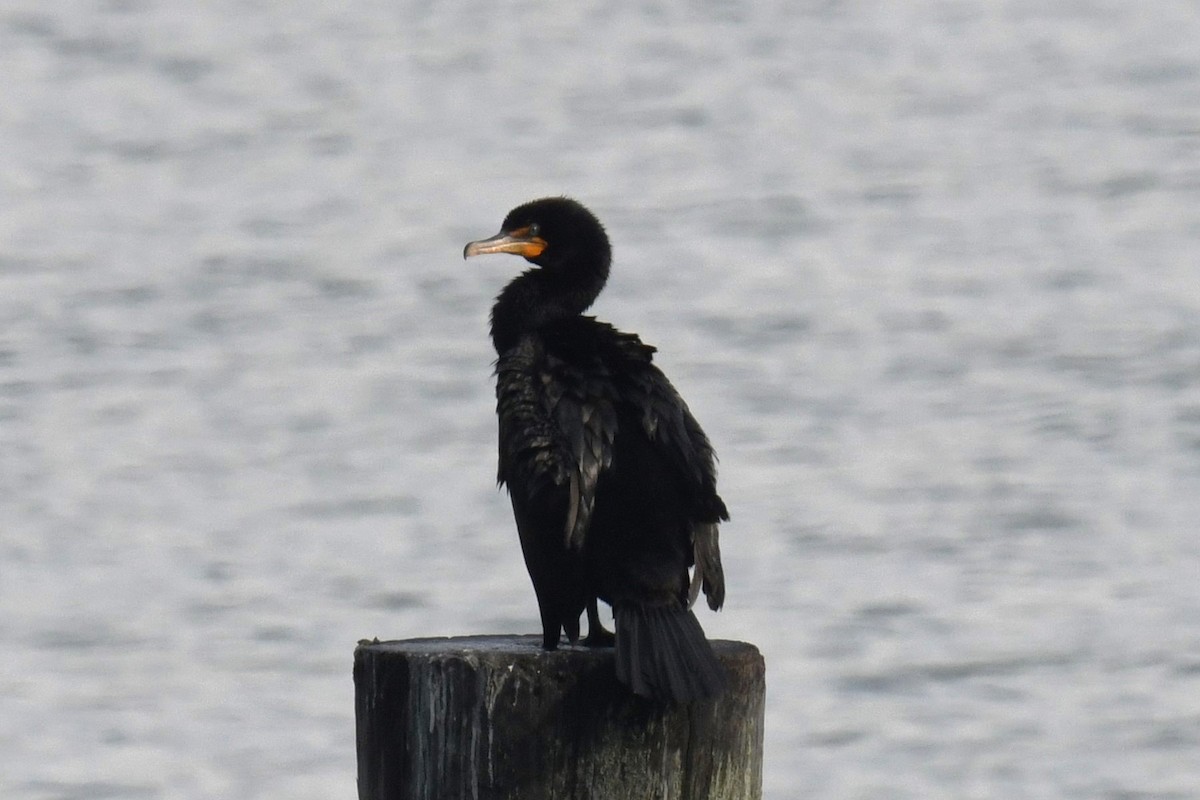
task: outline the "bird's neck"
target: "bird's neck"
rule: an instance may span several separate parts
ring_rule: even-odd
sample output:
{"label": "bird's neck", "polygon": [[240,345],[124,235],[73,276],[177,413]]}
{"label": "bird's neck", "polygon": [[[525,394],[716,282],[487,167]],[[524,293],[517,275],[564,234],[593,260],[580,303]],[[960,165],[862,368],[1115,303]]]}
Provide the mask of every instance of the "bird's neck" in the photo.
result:
{"label": "bird's neck", "polygon": [[596,269],[565,272],[539,268],[526,271],[509,283],[499,295],[492,310],[491,321],[491,334],[497,353],[502,353],[514,346],[522,335],[535,332],[556,322],[581,315],[592,304],[603,288],[608,274],[607,263]]}

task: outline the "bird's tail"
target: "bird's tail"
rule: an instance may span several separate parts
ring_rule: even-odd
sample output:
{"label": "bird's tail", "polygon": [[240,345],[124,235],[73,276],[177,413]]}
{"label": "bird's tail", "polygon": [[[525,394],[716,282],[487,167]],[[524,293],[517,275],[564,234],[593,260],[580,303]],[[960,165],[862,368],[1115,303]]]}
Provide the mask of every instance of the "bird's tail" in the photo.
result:
{"label": "bird's tail", "polygon": [[686,607],[623,605],[615,607],[615,656],[617,678],[636,694],[657,700],[685,703],[717,696],[726,689],[725,673],[694,614]]}

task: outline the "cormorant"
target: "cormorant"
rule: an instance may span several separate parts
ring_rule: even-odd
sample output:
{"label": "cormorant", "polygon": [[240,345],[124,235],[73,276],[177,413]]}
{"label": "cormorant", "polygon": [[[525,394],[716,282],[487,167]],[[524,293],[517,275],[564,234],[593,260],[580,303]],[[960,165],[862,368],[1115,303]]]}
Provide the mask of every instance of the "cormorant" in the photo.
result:
{"label": "cormorant", "polygon": [[602,628],[596,608],[597,597],[614,608],[616,676],[638,695],[683,703],[718,695],[726,685],[723,671],[690,607],[702,588],[713,611],[722,607],[725,589],[718,543],[718,522],[729,519],[726,506],[717,493],[714,449],[669,379],[651,362],[655,347],[583,313],[606,285],[612,253],[604,228],[591,212],[574,200],[558,197],[532,201],[510,211],[496,236],[465,245],[464,257],[494,253],[515,253],[535,265],[510,282],[499,295],[491,312],[491,334],[498,356],[496,366],[499,431],[499,482],[508,487],[524,556],[539,604],[545,650],[555,650],[563,631],[571,644],[578,642],[581,612],[588,610],[589,645],[613,644],[614,636]]}

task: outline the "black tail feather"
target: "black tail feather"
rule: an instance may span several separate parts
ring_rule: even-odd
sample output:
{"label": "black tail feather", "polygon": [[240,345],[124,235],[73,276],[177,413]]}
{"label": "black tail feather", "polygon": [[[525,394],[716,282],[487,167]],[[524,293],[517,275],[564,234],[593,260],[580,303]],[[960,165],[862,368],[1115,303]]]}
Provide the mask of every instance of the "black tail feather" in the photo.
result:
{"label": "black tail feather", "polygon": [[714,697],[722,693],[726,686],[725,673],[694,614],[684,607],[622,605],[615,609],[616,642],[615,651],[617,677],[636,694],[657,700],[684,703]]}

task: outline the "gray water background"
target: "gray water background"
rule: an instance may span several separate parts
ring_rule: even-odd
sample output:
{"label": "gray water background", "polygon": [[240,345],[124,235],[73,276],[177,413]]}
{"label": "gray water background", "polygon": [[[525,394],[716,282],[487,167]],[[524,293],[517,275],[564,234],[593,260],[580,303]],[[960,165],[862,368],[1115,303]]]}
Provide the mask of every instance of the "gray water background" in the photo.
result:
{"label": "gray water background", "polygon": [[0,790],[5,799],[355,797],[351,655],[357,638],[536,631],[536,612],[504,495],[496,490],[487,310],[517,259],[461,260],[463,242],[494,232],[508,207],[541,194],[571,193],[599,213],[615,242],[616,270],[596,314],[647,339],[715,442],[732,520],[723,530],[730,599],[722,614],[700,614],[710,636],[756,642],[768,659],[767,798],[1200,798],[1200,12],[1194,2],[953,2],[323,3],[9,0],[0,11]]}

